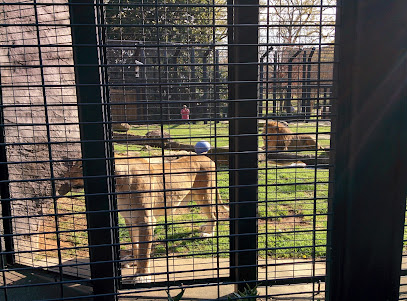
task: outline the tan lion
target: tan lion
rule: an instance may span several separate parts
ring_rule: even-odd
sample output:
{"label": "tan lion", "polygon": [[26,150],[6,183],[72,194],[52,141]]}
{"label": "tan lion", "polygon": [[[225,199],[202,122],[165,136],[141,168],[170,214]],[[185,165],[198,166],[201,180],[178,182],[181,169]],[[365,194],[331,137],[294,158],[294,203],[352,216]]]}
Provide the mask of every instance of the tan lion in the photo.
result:
{"label": "tan lion", "polygon": [[[153,234],[153,228],[156,223],[156,216],[162,216],[166,213],[170,214],[183,202],[195,201],[200,207],[209,220],[207,224],[201,227],[202,236],[208,237],[213,235],[216,225],[216,194],[220,203],[221,200],[216,188],[215,175],[215,162],[203,155],[187,156],[165,163],[152,163],[146,158],[129,158],[119,155],[115,155],[115,168],[116,186],[118,210],[125,220],[126,224],[129,228],[132,244],[132,254],[135,260],[136,268],[136,282],[151,282],[150,269],[150,258],[152,250]],[[66,177],[75,178],[64,184],[58,190],[59,194],[64,195],[73,187],[83,186],[81,163],[76,163]],[[230,210],[225,206],[220,204],[226,210]]]}
{"label": "tan lion", "polygon": [[263,136],[264,144],[268,151],[295,151],[308,150],[323,149],[310,135],[300,134],[296,134],[292,132],[288,126],[281,122],[276,121],[272,120],[268,120],[263,129]]}

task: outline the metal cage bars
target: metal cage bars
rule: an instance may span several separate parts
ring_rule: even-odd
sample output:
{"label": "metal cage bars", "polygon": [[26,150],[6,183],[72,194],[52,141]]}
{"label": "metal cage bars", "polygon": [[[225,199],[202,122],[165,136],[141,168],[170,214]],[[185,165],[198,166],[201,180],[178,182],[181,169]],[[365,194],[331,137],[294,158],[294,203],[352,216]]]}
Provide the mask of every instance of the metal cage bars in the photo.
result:
{"label": "metal cage bars", "polygon": [[[389,11],[393,17],[403,13],[407,7],[401,2],[395,5],[376,0],[366,12],[365,1],[343,1],[340,6],[347,21],[342,30],[338,45],[342,45],[336,62],[340,61],[338,94],[340,101],[337,107],[337,129],[335,171],[334,198],[330,212],[334,212],[335,218],[329,228],[333,230],[330,242],[332,248],[331,265],[328,273],[330,299],[337,300],[344,296],[350,300],[369,296],[369,300],[389,297],[395,299],[397,278],[400,266],[401,211],[404,217],[405,185],[405,126],[403,115],[406,111],[405,104],[404,38],[402,32],[395,39],[387,33],[404,28],[402,17],[377,23],[389,24],[384,28],[375,27],[375,31],[391,50],[374,47],[376,38],[368,34],[371,29],[356,24],[357,15],[361,24],[368,24],[373,15],[376,20],[385,19],[381,11]],[[105,111],[106,96],[100,85],[101,72],[99,68],[104,50],[99,48],[97,25],[92,23],[96,18],[93,2],[82,2],[75,12],[75,4],[71,4],[71,17],[73,21],[74,50],[77,80],[84,165],[84,175],[89,177],[85,182],[92,273],[96,294],[110,298],[116,294],[117,262],[115,223],[112,183],[107,180],[112,177],[111,163],[106,158],[112,158],[112,149],[107,141],[111,141],[106,126],[110,122]],[[253,104],[257,98],[257,57],[257,40],[255,40],[257,5],[249,6],[249,1],[229,1],[230,40],[229,55],[230,62],[229,89],[230,101],[232,116],[230,132],[232,152],[230,167],[231,173],[232,234],[244,234],[232,240],[231,250],[236,251],[232,257],[232,278],[242,288],[242,280],[255,284],[257,279],[256,206],[254,201],[257,197],[257,130],[255,126],[256,114]],[[383,143],[380,139],[384,139],[386,146],[401,140],[392,150],[391,163],[384,161],[389,154],[382,148],[363,158],[370,150]],[[359,241],[367,231],[362,227],[374,224],[378,216],[384,216],[386,223],[377,223],[374,233]],[[379,160],[381,186],[371,191],[371,183],[378,180],[376,171],[372,169],[372,163]],[[376,125],[377,112],[387,105],[388,95],[392,95],[389,110],[380,115],[385,121]],[[379,95],[372,97],[372,83],[381,83],[379,77],[384,74],[390,74],[390,78],[373,91]],[[374,56],[364,56],[372,49],[378,51],[385,62],[377,63]],[[344,250],[344,241],[354,250],[361,250],[368,245],[368,255]],[[383,213],[383,204],[380,200],[391,199],[391,208]],[[356,57],[364,67],[356,70],[351,69]],[[369,135],[372,123],[378,135],[373,140]],[[360,121],[359,110],[371,122],[365,123]],[[396,183],[390,183],[389,172],[397,179]],[[372,278],[375,284],[375,290],[370,289]],[[355,32],[366,32],[363,36],[354,35]],[[378,259],[377,264],[371,264],[371,258]],[[392,289],[392,296],[382,294]],[[368,143],[359,146],[360,140]],[[101,178],[105,185],[98,185]],[[387,234],[394,230],[394,237]],[[352,151],[362,149],[361,154]],[[99,181],[93,181],[93,177],[99,177]],[[86,39],[79,39],[83,33]],[[389,197],[389,191],[395,193]],[[366,277],[366,270],[371,271]]]}
{"label": "metal cage bars", "polygon": [[89,242],[90,265],[94,294],[102,300],[115,300],[118,288],[117,277],[119,272],[117,243],[118,238],[117,229],[114,224],[117,223],[116,208],[113,197],[114,187],[111,176],[113,170],[112,166],[113,149],[109,135],[109,116],[107,112],[107,96],[100,84],[103,78],[100,67],[104,56],[103,49],[99,47],[101,35],[96,23],[98,16],[93,1],[73,0],[70,4],[70,14],[72,30],[73,53],[74,61],[76,66],[75,70],[81,138],[82,158],[87,219]]}
{"label": "metal cage bars", "polygon": [[[234,154],[230,159],[230,182],[233,188],[230,189],[231,218],[236,220],[231,223],[231,235],[240,234],[231,240],[231,270],[232,280],[236,281],[238,290],[243,291],[247,284],[252,287],[257,286],[257,219],[258,177],[257,173],[258,163],[257,153],[258,147],[257,111],[258,49],[258,18],[259,12],[258,1],[242,0],[235,0],[229,12],[229,20],[233,20],[229,33],[230,78],[229,99],[234,101],[229,104],[232,118],[229,131],[231,136],[230,149]],[[235,29],[233,25],[240,26]]]}

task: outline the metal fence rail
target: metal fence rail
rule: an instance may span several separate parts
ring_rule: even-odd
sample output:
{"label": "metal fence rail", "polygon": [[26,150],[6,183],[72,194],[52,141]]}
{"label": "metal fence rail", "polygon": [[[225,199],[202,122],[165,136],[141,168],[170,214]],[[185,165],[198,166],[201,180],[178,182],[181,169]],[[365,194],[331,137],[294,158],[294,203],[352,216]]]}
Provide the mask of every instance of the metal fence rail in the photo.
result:
{"label": "metal fence rail", "polygon": [[[0,97],[1,105],[0,116],[1,270],[1,300],[22,300],[20,296],[28,291],[31,300],[118,300],[122,299],[165,300],[185,289],[183,300],[223,300],[248,298],[262,300],[339,300],[340,287],[349,287],[340,260],[354,257],[346,252],[344,243],[358,245],[342,229],[350,223],[358,233],[367,224],[358,225],[348,212],[353,205],[344,205],[352,188],[346,163],[356,158],[341,143],[347,134],[346,121],[354,129],[356,117],[344,105],[361,105],[358,99],[351,103],[344,94],[348,70],[339,58],[352,59],[341,39],[349,43],[349,35],[337,35],[343,26],[337,16],[354,16],[345,0],[283,0],[93,1],[87,0],[22,2],[7,0],[0,4]],[[401,243],[401,237],[394,235],[394,247]],[[390,221],[386,219],[383,232],[391,229]],[[353,73],[349,78],[360,78],[365,73]],[[380,207],[375,203],[370,212],[374,215]],[[401,127],[401,121],[395,117],[395,126]],[[394,185],[393,190],[400,193],[400,186]],[[361,205],[368,201],[360,195]]]}

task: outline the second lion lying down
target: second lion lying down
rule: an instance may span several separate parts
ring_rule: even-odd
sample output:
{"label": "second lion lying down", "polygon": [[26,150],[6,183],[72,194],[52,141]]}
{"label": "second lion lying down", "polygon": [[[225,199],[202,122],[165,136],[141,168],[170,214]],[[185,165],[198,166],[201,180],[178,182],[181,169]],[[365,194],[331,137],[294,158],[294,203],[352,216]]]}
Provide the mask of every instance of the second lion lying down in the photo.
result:
{"label": "second lion lying down", "polygon": [[[216,197],[220,204],[221,199],[216,188],[215,173],[216,169],[215,164],[209,157],[199,155],[182,157],[178,159],[164,163],[152,163],[146,158],[129,158],[119,155],[115,155],[115,173],[118,210],[125,220],[126,224],[129,228],[132,244],[132,252],[135,259],[137,282],[151,282],[150,269],[150,258],[152,250],[154,227],[156,223],[156,217],[173,213],[173,210],[183,202],[195,201],[209,220],[207,224],[201,227],[202,236],[212,236],[216,226]],[[71,169],[67,177],[73,178],[58,189],[59,195],[65,195],[73,187],[83,186],[82,173],[82,164],[78,162]],[[225,211],[229,209],[222,205]]]}
{"label": "second lion lying down", "polygon": [[269,151],[295,151],[310,150],[323,149],[310,135],[302,134],[296,134],[292,132],[288,126],[281,122],[276,121],[272,120],[268,120],[263,129],[263,138],[265,147]]}

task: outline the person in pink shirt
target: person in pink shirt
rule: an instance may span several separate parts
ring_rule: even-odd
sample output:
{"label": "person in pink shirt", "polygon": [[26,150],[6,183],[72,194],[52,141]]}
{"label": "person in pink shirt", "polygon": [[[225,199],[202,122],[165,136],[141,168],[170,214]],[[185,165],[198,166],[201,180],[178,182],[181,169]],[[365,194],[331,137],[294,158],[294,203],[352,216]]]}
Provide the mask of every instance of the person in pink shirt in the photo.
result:
{"label": "person in pink shirt", "polygon": [[186,105],[183,105],[183,108],[181,110],[181,115],[182,119],[189,123],[189,117],[190,111]]}

